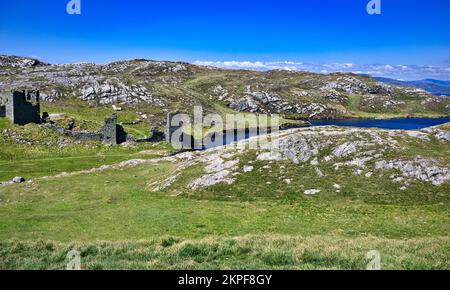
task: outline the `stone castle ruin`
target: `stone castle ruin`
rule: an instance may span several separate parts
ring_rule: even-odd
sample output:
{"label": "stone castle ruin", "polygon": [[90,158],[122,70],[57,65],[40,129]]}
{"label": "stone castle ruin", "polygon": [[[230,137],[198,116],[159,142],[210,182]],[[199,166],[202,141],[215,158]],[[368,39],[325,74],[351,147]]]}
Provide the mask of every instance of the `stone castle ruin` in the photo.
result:
{"label": "stone castle ruin", "polygon": [[120,144],[126,141],[128,137],[123,127],[117,123],[117,117],[114,113],[112,117],[106,118],[103,126],[98,132],[88,131],[74,131],[65,129],[51,121],[48,113],[44,112],[43,117],[40,116],[40,95],[38,90],[14,90],[10,92],[2,92],[0,95],[0,117],[6,117],[13,123],[19,125],[26,125],[30,123],[34,123],[39,124],[43,123],[53,130],[60,134],[72,137],[78,140],[89,140],[100,141],[109,144]]}
{"label": "stone castle ruin", "polygon": [[124,129],[121,125],[117,124],[117,117],[114,113],[111,118],[105,118],[105,123],[102,129],[101,128],[102,137],[103,135],[102,141],[109,144],[119,144],[123,143],[127,141],[127,134]]}
{"label": "stone castle ruin", "polygon": [[[0,117],[5,117],[11,120],[12,123],[23,126],[30,123],[43,124],[57,133],[82,141],[97,141],[112,145],[121,144],[127,141],[142,142],[158,142],[165,139],[165,134],[154,128],[152,129],[148,138],[136,139],[126,133],[122,125],[117,124],[117,115],[114,113],[111,117],[105,118],[103,126],[97,131],[78,131],[71,129],[66,129],[51,120],[51,116],[46,111],[40,117],[40,95],[38,90],[12,90],[14,91],[0,93]],[[58,114],[63,115],[68,116],[65,114]]]}
{"label": "stone castle ruin", "polygon": [[2,93],[0,97],[0,117],[6,117],[11,120],[12,123],[20,125],[25,125],[30,123],[34,123],[41,124],[40,109],[39,91],[29,90],[30,91],[24,90],[22,91],[14,91],[7,93]]}
{"label": "stone castle ruin", "polygon": [[130,138],[121,125],[117,124],[117,116],[113,114],[112,117],[105,118],[104,126],[98,131],[77,131],[67,130],[58,125],[54,123],[49,123],[49,127],[60,134],[73,138],[77,140],[86,141],[97,141],[112,145],[121,144],[129,140]]}

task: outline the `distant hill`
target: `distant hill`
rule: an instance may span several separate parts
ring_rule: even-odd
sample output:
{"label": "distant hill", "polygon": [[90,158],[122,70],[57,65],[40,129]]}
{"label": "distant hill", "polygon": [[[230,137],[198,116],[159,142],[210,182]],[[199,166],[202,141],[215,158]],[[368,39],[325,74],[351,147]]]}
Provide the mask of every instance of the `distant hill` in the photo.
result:
{"label": "distant hill", "polygon": [[225,115],[233,111],[260,114],[279,114],[288,120],[309,119],[338,119],[360,117],[379,118],[413,116],[445,116],[449,114],[450,98],[441,98],[424,91],[409,87],[384,84],[370,77],[347,73],[318,74],[313,72],[278,70],[266,71],[234,70],[200,66],[182,62],[172,62],[137,59],[118,61],[102,65],[90,63],[64,64],[47,64],[35,59],[13,56],[0,56],[0,91],[8,91],[14,89],[39,89],[43,108],[54,107],[55,113],[66,112],[72,108],[77,108],[73,115],[85,115],[81,120],[88,130],[91,125],[85,121],[101,119],[112,112],[112,105],[120,107],[127,116],[126,122],[137,122],[141,128],[164,127],[168,111],[191,114],[194,106],[202,106],[205,114],[214,113]]}
{"label": "distant hill", "polygon": [[388,84],[392,84],[402,86],[419,88],[438,96],[443,95],[450,96],[450,81],[446,81],[430,79],[427,79],[415,81],[402,81],[388,78],[376,77],[375,79],[381,82]]}

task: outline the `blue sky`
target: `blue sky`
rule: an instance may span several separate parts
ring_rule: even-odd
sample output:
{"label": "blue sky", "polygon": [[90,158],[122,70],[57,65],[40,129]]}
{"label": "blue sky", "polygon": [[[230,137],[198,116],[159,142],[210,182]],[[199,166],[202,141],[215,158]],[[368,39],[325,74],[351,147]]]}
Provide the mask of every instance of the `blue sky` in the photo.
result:
{"label": "blue sky", "polygon": [[323,71],[323,64],[352,64],[362,70],[368,65],[380,64],[384,66],[419,68],[425,73],[425,68],[430,66],[443,68],[436,77],[450,79],[445,74],[450,65],[450,0],[382,0],[382,15],[368,15],[366,11],[367,0],[310,0],[306,1],[266,0],[150,0],[146,1],[104,0],[81,0],[82,15],[67,15],[66,8],[67,0],[3,0],[0,4],[0,54],[10,54],[36,57],[52,63],[68,63],[85,61],[103,63],[115,60],[139,57],[152,59],[214,62],[220,65],[233,61],[239,67],[243,61],[266,64],[285,61],[317,65]]}

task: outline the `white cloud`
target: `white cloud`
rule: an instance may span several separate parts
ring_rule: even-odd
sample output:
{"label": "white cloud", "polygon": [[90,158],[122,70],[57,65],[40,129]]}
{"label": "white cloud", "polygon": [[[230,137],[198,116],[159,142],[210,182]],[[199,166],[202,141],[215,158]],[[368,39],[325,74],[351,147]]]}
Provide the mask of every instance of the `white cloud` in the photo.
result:
{"label": "white cloud", "polygon": [[262,69],[267,67],[264,63],[260,62],[255,62],[245,61],[241,62],[235,61],[228,61],[223,63],[223,65],[226,67],[244,67],[249,68]]}
{"label": "white cloud", "polygon": [[264,71],[271,70],[308,71],[325,74],[335,72],[346,72],[360,74],[367,74],[378,77],[386,77],[398,79],[414,80],[428,78],[433,78],[437,79],[450,80],[450,67],[407,65],[379,64],[359,65],[351,63],[329,63],[315,64],[291,61],[274,61],[270,62],[254,61],[195,61],[194,64],[202,66],[210,66],[228,69],[234,69],[255,70]]}

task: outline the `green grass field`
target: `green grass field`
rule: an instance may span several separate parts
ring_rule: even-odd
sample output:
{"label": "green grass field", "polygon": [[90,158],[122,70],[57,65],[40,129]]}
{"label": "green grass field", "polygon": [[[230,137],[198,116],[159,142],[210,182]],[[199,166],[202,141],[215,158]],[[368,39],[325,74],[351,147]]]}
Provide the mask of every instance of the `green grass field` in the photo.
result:
{"label": "green grass field", "polygon": [[[7,129],[19,132],[22,140],[33,142],[33,144],[18,144],[6,139],[0,139],[0,182],[9,180],[17,176],[27,176],[28,179],[39,177],[56,175],[63,172],[70,172],[108,165],[135,158],[145,159],[157,157],[173,150],[168,144],[162,143],[154,144],[144,143],[138,144],[134,147],[112,146],[106,146],[97,142],[75,142],[48,129],[44,129],[34,124],[30,124],[23,127],[12,125],[6,118],[0,118],[0,131]],[[59,141],[65,141],[64,146],[55,146]],[[51,141],[50,145],[45,144]]]}
{"label": "green grass field", "polygon": [[[321,170],[331,178],[319,179],[309,165],[297,166],[287,161],[270,164],[269,170],[259,171],[268,163],[254,162],[254,172],[239,175],[233,185],[221,184],[195,191],[187,189],[187,183],[201,174],[201,167],[195,166],[186,171],[167,189],[153,192],[150,185],[171,176],[177,169],[178,164],[164,161],[154,164],[143,164],[127,168],[111,169],[56,178],[51,177],[63,172],[75,172],[135,158],[152,160],[171,150],[164,144],[155,144],[134,148],[115,146],[82,146],[74,143],[62,149],[37,146],[33,154],[23,154],[25,147],[1,143],[0,177],[3,182],[19,174],[33,181],[0,187],[0,269],[65,269],[67,252],[75,248],[82,253],[82,268],[87,269],[340,269],[365,269],[368,262],[366,252],[377,249],[381,255],[382,267],[386,269],[450,269],[450,203],[450,184],[434,187],[421,183],[414,183],[406,191],[399,191],[397,186],[385,178],[356,176],[344,169],[336,173],[332,167],[322,166]],[[403,139],[403,156],[430,155],[448,164],[450,146],[434,141],[427,144]],[[302,192],[319,184],[325,189],[319,195],[307,196]],[[280,166],[287,168],[285,175],[295,180],[290,184],[281,183],[279,176]],[[240,164],[244,164],[255,155],[251,151],[241,157]],[[337,181],[343,188],[339,194],[332,187]]]}
{"label": "green grass field", "polygon": [[[175,197],[165,192],[149,192],[148,184],[176,170],[172,163],[157,165],[142,165],[125,170],[109,170],[98,173],[44,180],[0,188],[0,241],[0,268],[64,268],[64,251],[72,247],[85,251],[86,268],[338,268],[343,269],[364,268],[365,252],[375,248],[386,256],[385,268],[448,268],[449,254],[448,242],[449,218],[448,186],[442,189],[441,194],[409,191],[401,195],[386,196],[385,187],[376,182],[368,186],[362,180],[349,180],[346,171],[339,178],[346,190],[340,195],[330,192],[317,196],[308,197],[301,194],[302,188],[294,185],[282,191],[275,186],[251,187],[252,175],[226,190],[224,186],[217,186],[192,196]],[[174,237],[177,246],[167,248],[158,244],[163,242],[158,237]],[[275,246],[279,239],[282,247]],[[227,202],[226,194],[231,196]]]}
{"label": "green grass field", "polygon": [[68,260],[67,253],[75,249],[81,253],[81,268],[93,270],[106,269],[244,269],[365,269],[372,258],[367,256],[368,252],[376,248],[380,251],[382,269],[448,269],[448,251],[450,251],[448,238],[424,238],[405,240],[397,240],[372,237],[352,238],[352,239],[324,236],[311,236],[307,237],[295,236],[261,235],[227,238],[182,239],[169,236],[139,241],[105,242],[96,242],[86,243],[80,242],[64,243],[39,240],[27,242],[15,241],[0,242],[0,269],[65,269]]}

